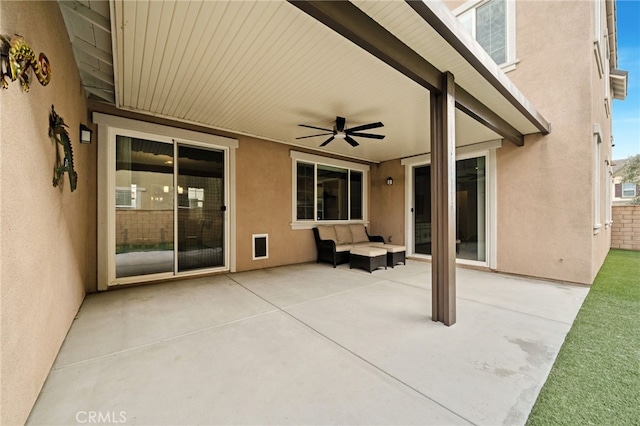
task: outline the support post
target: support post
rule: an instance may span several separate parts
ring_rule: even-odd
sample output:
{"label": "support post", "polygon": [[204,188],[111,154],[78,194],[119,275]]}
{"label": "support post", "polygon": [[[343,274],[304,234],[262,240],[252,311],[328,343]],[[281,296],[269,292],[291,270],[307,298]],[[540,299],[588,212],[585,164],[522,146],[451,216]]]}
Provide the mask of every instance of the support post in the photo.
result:
{"label": "support post", "polygon": [[446,71],[442,76],[441,94],[431,94],[431,192],[432,228],[432,320],[438,322],[443,322],[447,327],[456,323],[456,258],[455,245],[456,227],[455,124],[455,87],[454,76]]}

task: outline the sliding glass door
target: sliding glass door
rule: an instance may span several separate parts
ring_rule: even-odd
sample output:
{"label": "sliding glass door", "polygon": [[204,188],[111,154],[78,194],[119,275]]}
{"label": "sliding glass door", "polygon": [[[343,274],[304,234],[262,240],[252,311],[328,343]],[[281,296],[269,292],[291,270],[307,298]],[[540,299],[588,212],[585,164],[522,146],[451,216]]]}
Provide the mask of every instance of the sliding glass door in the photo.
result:
{"label": "sliding glass door", "polygon": [[217,267],[224,265],[224,217],[226,208],[224,202],[224,155],[223,151],[209,150],[187,146],[178,145],[177,181],[178,268],[179,272],[197,269]]}
{"label": "sliding glass door", "polygon": [[[456,248],[457,258],[475,261],[485,262],[487,246],[486,235],[486,160],[483,156],[456,161]],[[430,165],[413,167],[414,198],[413,204],[414,254],[432,255],[431,186]]]}
{"label": "sliding glass door", "polygon": [[115,202],[115,256],[116,278],[170,272],[174,272],[174,210],[173,187],[173,148],[172,144],[118,135],[116,141]]}
{"label": "sliding glass door", "polygon": [[162,142],[126,136],[116,135],[115,198],[115,278],[122,278],[156,274],[174,274],[182,272],[225,266],[225,151],[210,149],[167,141]]}

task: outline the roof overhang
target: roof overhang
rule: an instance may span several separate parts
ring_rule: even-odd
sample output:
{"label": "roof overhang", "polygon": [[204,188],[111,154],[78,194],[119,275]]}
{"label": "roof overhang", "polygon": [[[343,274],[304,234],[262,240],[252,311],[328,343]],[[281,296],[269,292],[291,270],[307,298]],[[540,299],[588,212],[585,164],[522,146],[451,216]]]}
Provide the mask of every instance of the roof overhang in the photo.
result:
{"label": "roof overhang", "polygon": [[623,100],[627,97],[628,81],[628,71],[626,71],[615,69],[610,70],[610,81],[613,92],[613,99]]}
{"label": "roof overhang", "polygon": [[[441,72],[450,72],[455,76],[456,114],[456,143],[461,146],[502,138],[522,146],[526,134],[550,132],[550,125],[467,32],[442,2],[365,1],[345,2],[292,2],[296,7],[283,2],[185,2],[181,1],[139,2],[111,0],[111,13],[115,104],[119,108],[317,150],[321,140],[295,138],[310,134],[296,124],[308,124],[329,128],[337,115],[346,117],[351,127],[373,121],[384,121],[384,141],[366,141],[356,148],[333,142],[322,151],[375,162],[423,154],[429,151],[430,92],[438,92]],[[101,54],[80,41],[73,45],[99,58]],[[103,76],[84,67],[80,69],[95,80]],[[74,7],[84,12],[84,22],[91,15],[76,1]],[[106,23],[93,15],[95,24],[106,28]]]}

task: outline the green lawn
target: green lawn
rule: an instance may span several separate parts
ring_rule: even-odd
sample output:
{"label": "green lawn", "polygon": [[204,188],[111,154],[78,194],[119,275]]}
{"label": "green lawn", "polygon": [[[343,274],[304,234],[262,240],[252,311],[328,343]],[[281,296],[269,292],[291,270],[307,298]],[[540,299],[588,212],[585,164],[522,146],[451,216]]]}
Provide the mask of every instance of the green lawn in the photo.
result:
{"label": "green lawn", "polygon": [[640,252],[612,250],[598,274],[590,291],[560,351],[555,363],[530,415],[526,425],[640,425]]}

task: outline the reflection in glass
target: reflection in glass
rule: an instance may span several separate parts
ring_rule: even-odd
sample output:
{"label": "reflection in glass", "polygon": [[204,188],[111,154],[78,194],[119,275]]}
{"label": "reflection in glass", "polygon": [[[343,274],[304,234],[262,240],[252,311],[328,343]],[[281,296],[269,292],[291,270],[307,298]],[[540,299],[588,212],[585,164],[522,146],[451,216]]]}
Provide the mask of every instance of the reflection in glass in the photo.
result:
{"label": "reflection in glass", "polygon": [[430,165],[414,168],[414,253],[431,255],[431,195]]}
{"label": "reflection in glass", "polygon": [[117,135],[116,140],[116,171],[115,175],[116,223],[116,278],[173,271],[173,235],[174,231],[173,220],[173,146],[169,144]]}
{"label": "reflection in glass", "polygon": [[362,199],[363,179],[363,173],[361,172],[351,170],[350,173],[350,220],[356,220],[363,219],[363,207]]}
{"label": "reflection in glass", "polygon": [[298,163],[297,168],[297,220],[313,220],[314,216],[314,164]]}
{"label": "reflection in glass", "polygon": [[323,165],[317,165],[317,188],[318,220],[348,220],[348,170],[340,168]]}
{"label": "reflection in glass", "polygon": [[178,219],[178,272],[196,269],[209,268],[224,265],[224,217],[225,213],[224,202],[224,156],[222,151],[208,150],[179,145],[178,150],[177,181]]}
{"label": "reflection in glass", "polygon": [[[485,156],[463,160],[457,160],[456,165],[456,248],[457,258],[478,261],[486,261],[486,201]],[[432,247],[431,230],[431,190],[430,165],[414,168],[414,253],[430,255]]]}

